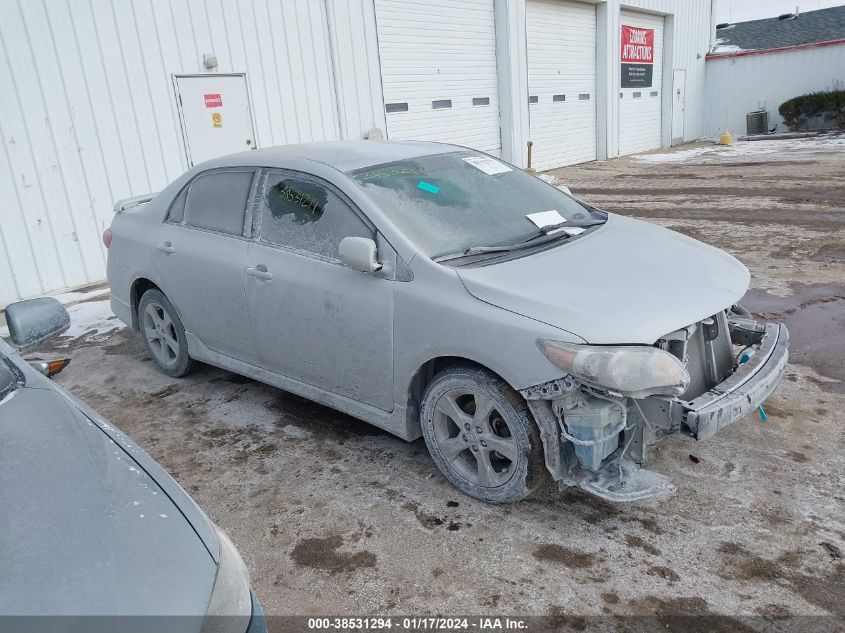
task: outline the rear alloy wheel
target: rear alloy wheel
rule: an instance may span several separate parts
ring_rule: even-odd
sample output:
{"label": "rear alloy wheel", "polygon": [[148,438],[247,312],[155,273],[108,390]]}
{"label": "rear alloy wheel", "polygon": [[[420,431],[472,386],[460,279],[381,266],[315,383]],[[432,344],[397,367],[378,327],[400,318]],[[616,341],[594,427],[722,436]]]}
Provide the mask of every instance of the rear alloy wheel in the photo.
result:
{"label": "rear alloy wheel", "polygon": [[194,361],[188,356],[188,348],[184,328],[172,304],[159,290],[148,290],[142,297],[139,303],[138,312],[139,329],[146,348],[152,359],[162,372],[173,377],[186,376],[194,367]]}
{"label": "rear alloy wheel", "polygon": [[544,483],[547,477],[539,431],[524,400],[509,385],[489,371],[470,366],[448,368],[436,376],[426,389],[421,408],[422,432],[432,458],[443,474],[461,491],[480,500],[497,503],[506,503],[520,500]]}

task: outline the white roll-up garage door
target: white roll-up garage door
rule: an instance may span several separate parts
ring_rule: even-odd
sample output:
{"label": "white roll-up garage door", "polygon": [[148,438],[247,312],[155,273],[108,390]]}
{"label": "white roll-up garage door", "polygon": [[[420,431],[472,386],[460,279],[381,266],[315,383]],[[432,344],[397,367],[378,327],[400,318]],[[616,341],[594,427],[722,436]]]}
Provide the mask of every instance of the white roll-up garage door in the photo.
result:
{"label": "white roll-up garage door", "polygon": [[[622,80],[619,97],[619,155],[625,155],[661,147],[662,75],[664,18],[660,16],[622,10],[620,35],[623,45],[619,68]],[[626,72],[630,72],[629,81],[633,86],[625,87]],[[649,46],[648,36],[653,30],[653,46]],[[652,48],[650,64],[646,63],[648,55],[647,48]],[[628,59],[625,48],[626,41],[630,48]],[[631,27],[626,38],[625,27]]]}
{"label": "white roll-up garage door", "polygon": [[464,145],[499,156],[501,151],[493,0],[435,0],[431,2],[412,0],[375,0],[388,139],[412,139],[448,142]]}
{"label": "white roll-up garage door", "polygon": [[596,5],[560,0],[528,0],[526,17],[529,85],[530,137],[533,142],[533,165],[537,170],[596,160]]}

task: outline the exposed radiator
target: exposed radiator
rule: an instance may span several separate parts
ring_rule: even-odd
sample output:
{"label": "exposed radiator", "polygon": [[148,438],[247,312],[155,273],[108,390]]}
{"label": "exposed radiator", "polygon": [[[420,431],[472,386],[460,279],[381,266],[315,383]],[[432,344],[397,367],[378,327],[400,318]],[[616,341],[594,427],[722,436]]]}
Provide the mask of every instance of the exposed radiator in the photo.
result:
{"label": "exposed radiator", "polygon": [[733,352],[726,314],[722,312],[709,319],[704,320],[694,325],[694,330],[685,344],[675,342],[669,347],[670,351],[683,360],[686,359],[686,368],[690,375],[690,385],[679,399],[689,401],[704,393],[722,381],[730,374],[733,367]]}

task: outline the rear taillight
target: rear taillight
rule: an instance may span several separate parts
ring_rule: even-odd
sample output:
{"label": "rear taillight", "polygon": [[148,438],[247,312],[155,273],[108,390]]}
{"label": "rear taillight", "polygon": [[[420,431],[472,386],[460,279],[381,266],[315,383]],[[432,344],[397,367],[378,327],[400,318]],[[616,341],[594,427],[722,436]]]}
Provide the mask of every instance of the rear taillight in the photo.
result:
{"label": "rear taillight", "polygon": [[103,233],[102,239],[104,244],[106,248],[109,248],[112,240],[112,233],[110,228],[107,228]]}

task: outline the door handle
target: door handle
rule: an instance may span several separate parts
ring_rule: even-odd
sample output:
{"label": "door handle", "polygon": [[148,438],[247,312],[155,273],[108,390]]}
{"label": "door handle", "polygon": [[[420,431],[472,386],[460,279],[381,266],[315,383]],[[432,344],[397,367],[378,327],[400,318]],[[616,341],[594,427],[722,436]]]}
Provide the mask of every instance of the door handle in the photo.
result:
{"label": "door handle", "polygon": [[175,250],[172,246],[171,241],[167,241],[160,243],[156,246],[157,250],[158,250],[166,254],[171,254],[175,252]]}
{"label": "door handle", "polygon": [[246,273],[251,276],[255,277],[259,279],[268,281],[273,279],[272,273],[268,272],[267,268],[264,264],[259,264],[254,267],[250,267],[246,268]]}

